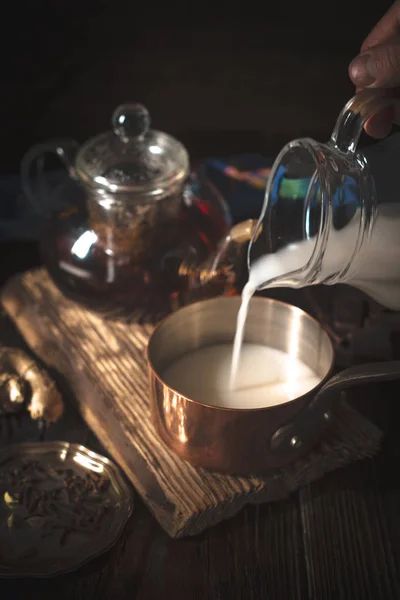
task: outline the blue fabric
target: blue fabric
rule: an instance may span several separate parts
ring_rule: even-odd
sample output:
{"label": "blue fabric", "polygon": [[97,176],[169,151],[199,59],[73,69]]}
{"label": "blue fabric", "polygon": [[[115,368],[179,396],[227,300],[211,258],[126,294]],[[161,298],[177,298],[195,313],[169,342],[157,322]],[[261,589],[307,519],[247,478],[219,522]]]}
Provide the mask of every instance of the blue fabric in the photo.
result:
{"label": "blue fabric", "polygon": [[[234,222],[239,222],[245,219],[251,218],[256,219],[259,217],[264,200],[266,179],[262,171],[272,167],[273,161],[258,154],[246,154],[227,158],[223,160],[211,158],[206,160],[201,168],[202,170],[219,191],[227,203],[231,211]],[[237,179],[227,174],[227,167],[232,167],[244,175],[249,177],[243,180]],[[257,177],[259,181],[260,185],[256,186],[251,183],[251,176]]]}

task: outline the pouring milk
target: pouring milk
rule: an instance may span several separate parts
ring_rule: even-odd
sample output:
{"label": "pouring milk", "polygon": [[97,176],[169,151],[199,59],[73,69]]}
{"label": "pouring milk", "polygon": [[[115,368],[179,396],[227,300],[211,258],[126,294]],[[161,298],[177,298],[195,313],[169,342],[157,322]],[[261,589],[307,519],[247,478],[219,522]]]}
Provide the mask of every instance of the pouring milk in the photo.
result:
{"label": "pouring milk", "polygon": [[[360,289],[384,306],[393,310],[400,310],[400,205],[387,203],[379,206],[373,225],[369,234],[368,243],[362,246],[352,262],[348,278],[343,278],[341,282],[350,284]],[[316,242],[315,237],[286,246],[275,253],[260,257],[250,266],[249,279],[242,292],[242,303],[239,311],[233,349],[230,382],[232,390],[236,388],[236,380],[247,315],[251,299],[257,289],[261,288],[266,289],[269,281],[306,266]],[[320,266],[319,277],[321,281],[338,272],[346,266],[351,257],[360,226],[360,214],[358,210],[349,223],[341,230],[331,230],[324,257]]]}
{"label": "pouring milk", "polygon": [[[258,288],[267,288],[274,279],[306,266],[315,246],[316,238],[310,238],[288,245],[275,253],[263,256],[250,265],[249,279],[242,292],[242,302],[237,319],[237,328],[233,347],[227,344],[222,344],[199,349],[185,355],[170,366],[162,376],[168,385],[190,398],[206,404],[227,408],[243,409],[269,407],[292,400],[310,391],[319,383],[320,379],[310,368],[295,357],[274,348],[243,342],[247,315],[252,297]],[[349,283],[363,290],[386,306],[400,311],[400,207],[395,204],[387,204],[380,207],[367,242],[352,260],[352,270]],[[360,215],[357,211],[348,224],[340,230],[331,229],[319,273],[322,280],[343,269],[351,259],[360,226]]]}
{"label": "pouring milk", "polygon": [[[203,402],[210,404],[248,408],[262,402],[267,406],[282,402],[282,397],[272,385],[274,372],[279,375],[275,385],[296,380],[300,387],[286,386],[285,397],[288,401],[314,388],[311,376],[298,365],[292,370],[295,358],[282,352],[279,357],[243,342],[249,305],[256,290],[272,287],[292,286],[299,287],[312,284],[346,283],[360,289],[387,308],[400,312],[400,134],[396,134],[374,146],[368,147],[361,153],[355,152],[364,121],[380,108],[378,91],[367,90],[359,94],[346,105],[340,115],[330,141],[324,145],[308,138],[290,143],[280,153],[270,175],[261,221],[267,224],[264,234],[274,237],[281,243],[288,242],[275,252],[260,257],[250,265],[249,278],[242,292],[242,302],[237,319],[237,326],[233,349],[225,346],[196,356],[197,364],[195,371],[187,368],[186,372],[197,373],[189,383],[199,390],[205,373],[215,373],[215,364],[222,375],[214,378]],[[226,353],[231,356],[230,369],[226,370]],[[248,388],[245,396],[236,395],[244,388]],[[257,401],[254,390],[254,380],[258,385]],[[256,353],[264,355],[261,363],[256,357]],[[246,374],[241,367],[242,360],[247,366]],[[180,390],[180,382],[176,381],[175,389]],[[266,394],[260,401],[262,388]]]}

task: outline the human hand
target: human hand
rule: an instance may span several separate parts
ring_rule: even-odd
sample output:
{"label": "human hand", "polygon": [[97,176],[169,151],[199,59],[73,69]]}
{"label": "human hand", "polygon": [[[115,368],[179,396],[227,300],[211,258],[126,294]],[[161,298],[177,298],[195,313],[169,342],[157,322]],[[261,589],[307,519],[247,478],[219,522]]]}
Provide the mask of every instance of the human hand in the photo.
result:
{"label": "human hand", "polygon": [[[382,88],[387,90],[388,95],[400,96],[400,0],[396,0],[388,11],[364,41],[360,53],[349,65],[349,74],[358,91],[367,88]],[[365,129],[370,136],[377,138],[386,137],[390,132],[393,123],[400,124],[400,107],[390,107],[371,118],[366,124]]]}

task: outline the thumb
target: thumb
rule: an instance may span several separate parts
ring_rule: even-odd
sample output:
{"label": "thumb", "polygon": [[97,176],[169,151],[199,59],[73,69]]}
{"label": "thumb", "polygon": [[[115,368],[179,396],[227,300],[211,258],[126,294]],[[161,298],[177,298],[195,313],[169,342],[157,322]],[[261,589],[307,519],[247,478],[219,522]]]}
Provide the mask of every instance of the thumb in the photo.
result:
{"label": "thumb", "polygon": [[398,38],[384,44],[372,47],[358,56],[350,63],[349,70],[350,77],[355,85],[361,88],[370,87],[375,88],[379,87],[390,88],[400,86],[400,39]]}

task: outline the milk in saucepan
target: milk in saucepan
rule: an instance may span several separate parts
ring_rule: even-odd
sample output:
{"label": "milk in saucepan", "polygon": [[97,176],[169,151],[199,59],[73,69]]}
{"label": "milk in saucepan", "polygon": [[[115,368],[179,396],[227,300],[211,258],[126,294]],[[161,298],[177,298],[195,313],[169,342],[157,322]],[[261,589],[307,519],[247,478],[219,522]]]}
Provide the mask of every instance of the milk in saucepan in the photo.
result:
{"label": "milk in saucepan", "polygon": [[310,391],[320,383],[320,377],[309,367],[296,358],[284,352],[264,345],[243,343],[235,383],[235,390],[230,388],[230,377],[232,354],[232,344],[223,344],[204,347],[189,353],[172,363],[163,374],[163,379],[168,386],[190,399],[213,406],[235,409],[251,409],[275,406],[292,400]]}

